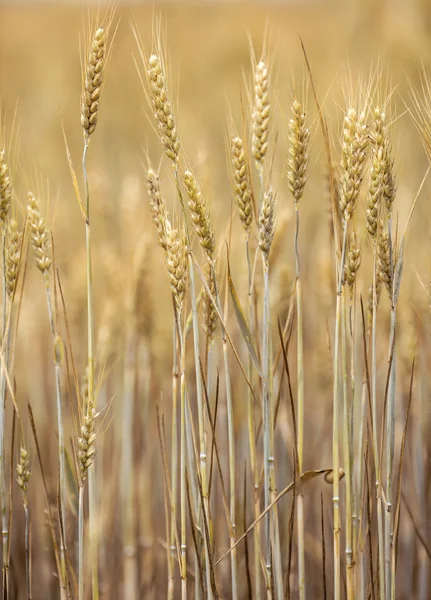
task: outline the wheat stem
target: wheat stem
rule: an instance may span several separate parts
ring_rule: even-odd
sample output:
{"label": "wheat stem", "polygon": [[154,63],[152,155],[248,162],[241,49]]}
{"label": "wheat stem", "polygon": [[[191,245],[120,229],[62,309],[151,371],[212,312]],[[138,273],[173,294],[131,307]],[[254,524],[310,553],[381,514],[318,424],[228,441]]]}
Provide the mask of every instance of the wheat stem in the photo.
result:
{"label": "wheat stem", "polygon": [[172,418],[171,441],[171,474],[172,496],[171,518],[170,539],[170,558],[168,562],[168,600],[172,600],[174,596],[175,583],[174,562],[176,556],[175,535],[175,518],[177,498],[178,466],[178,459],[177,454],[178,450],[177,429],[178,420],[177,417],[178,379],[178,352],[177,329],[174,317],[172,338],[173,340],[173,357],[172,380]]}
{"label": "wheat stem", "polygon": [[[1,373],[0,419],[0,476],[1,498],[2,526],[3,571],[3,584],[6,595],[8,595],[7,591],[9,587],[8,583],[9,529],[8,507],[7,504],[5,464],[5,443],[4,439],[5,435],[5,411],[6,389],[6,377],[3,367]],[[6,273],[6,251],[5,247],[6,233],[6,228],[3,223],[2,230],[2,248],[3,270],[3,311],[2,338],[3,348],[6,348],[8,344],[7,339],[10,333],[6,331],[7,315],[7,296]],[[5,369],[7,365],[7,356],[5,359]]]}
{"label": "wheat stem", "polygon": [[379,574],[380,600],[385,600],[385,581],[384,558],[384,544],[383,527],[382,504],[381,478],[378,440],[377,435],[378,431],[377,422],[377,270],[377,264],[376,248],[374,248],[373,271],[373,294],[372,317],[372,340],[371,344],[372,360],[371,404],[372,408],[373,434],[373,448],[375,468],[376,482],[377,511],[378,527],[378,556]]}

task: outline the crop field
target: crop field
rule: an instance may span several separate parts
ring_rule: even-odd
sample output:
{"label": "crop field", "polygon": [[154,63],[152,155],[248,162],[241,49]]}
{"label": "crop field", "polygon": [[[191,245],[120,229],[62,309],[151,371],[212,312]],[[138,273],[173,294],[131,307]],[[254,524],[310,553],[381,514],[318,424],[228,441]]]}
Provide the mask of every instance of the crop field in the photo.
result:
{"label": "crop field", "polygon": [[0,428],[1,590],[4,599],[267,599],[427,600],[431,593],[431,335],[431,11],[426,0],[231,3],[201,2],[125,3],[96,7],[78,3],[3,3],[0,7],[0,220],[1,242]]}

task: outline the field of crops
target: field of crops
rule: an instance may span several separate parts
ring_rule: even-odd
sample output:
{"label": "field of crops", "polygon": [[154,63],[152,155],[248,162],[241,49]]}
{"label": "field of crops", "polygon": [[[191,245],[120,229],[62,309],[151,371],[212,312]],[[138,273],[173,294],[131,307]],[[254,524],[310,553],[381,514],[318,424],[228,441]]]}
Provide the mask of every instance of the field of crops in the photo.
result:
{"label": "field of crops", "polygon": [[0,477],[2,598],[69,598],[324,599],[427,600],[431,593],[431,527],[427,510],[431,497],[431,382],[431,213],[430,209],[431,105],[431,13],[426,2],[332,2],[298,3],[166,3],[140,6],[124,4],[90,11],[83,5],[4,4],[0,8],[0,210],[2,291],[0,365]]}

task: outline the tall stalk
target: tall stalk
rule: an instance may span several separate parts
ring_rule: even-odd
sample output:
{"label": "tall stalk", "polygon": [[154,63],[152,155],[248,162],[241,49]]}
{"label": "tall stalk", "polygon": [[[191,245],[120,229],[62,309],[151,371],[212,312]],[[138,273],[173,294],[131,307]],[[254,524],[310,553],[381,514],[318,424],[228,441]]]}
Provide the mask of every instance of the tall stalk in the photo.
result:
{"label": "tall stalk", "polygon": [[394,583],[392,580],[392,562],[391,558],[393,550],[393,501],[392,497],[394,449],[395,427],[395,393],[396,359],[395,333],[396,325],[396,307],[393,303],[391,310],[390,338],[389,345],[389,359],[391,359],[388,389],[386,423],[386,459],[387,471],[386,494],[385,533],[385,578],[386,592],[389,598],[392,598],[392,587]]}
{"label": "tall stalk", "polygon": [[[236,600],[238,596],[237,583],[238,579],[237,572],[237,556],[235,544],[236,530],[236,480],[235,447],[234,412],[233,405],[232,390],[228,350],[227,336],[223,323],[221,323],[222,343],[224,366],[227,413],[228,439],[229,471],[230,495],[230,530],[229,534],[231,549],[231,562],[232,600]],[[226,321],[227,309],[227,294],[226,297],[224,311],[221,311],[221,304],[215,274],[215,267],[213,261],[212,266],[212,273],[214,278],[216,294],[216,298],[220,314],[223,315],[223,320]]]}
{"label": "tall stalk", "polygon": [[[6,377],[3,366],[1,370],[0,418],[0,486],[1,502],[2,524],[2,546],[3,566],[2,570],[3,574],[3,588],[7,595],[8,585],[8,580],[9,534],[9,524],[8,509],[6,487],[5,460],[4,454],[5,448],[5,444],[4,440],[5,434],[5,411],[6,389]],[[6,226],[4,222],[2,225],[2,250],[3,272],[3,309],[2,332],[2,351],[6,351],[8,344],[7,338],[9,337],[6,330],[7,322],[7,301],[6,278],[6,251],[5,247],[6,231]],[[5,369],[7,366],[7,357],[5,357]]]}
{"label": "tall stalk", "polygon": [[[94,326],[93,303],[93,287],[91,245],[90,208],[90,198],[87,171],[87,156],[89,145],[89,137],[85,137],[82,164],[83,174],[86,196],[86,217],[85,221],[86,243],[86,270],[87,292],[87,343],[88,387],[88,393],[89,401],[95,403],[94,368]],[[96,497],[96,482],[94,476],[94,464],[89,467],[88,473],[89,515],[88,514],[89,528],[91,575],[93,600],[98,600],[99,595],[98,574],[98,550],[97,529],[95,523]]]}
{"label": "tall stalk", "polygon": [[175,568],[176,547],[175,542],[175,521],[177,497],[178,467],[178,452],[177,427],[178,423],[177,418],[178,380],[179,376],[178,369],[178,343],[177,328],[174,317],[173,328],[173,357],[172,380],[172,417],[171,440],[171,474],[172,496],[170,539],[170,558],[168,562],[168,591],[167,596],[168,600],[172,600],[174,596],[175,578],[174,568]]}
{"label": "tall stalk", "polygon": [[371,344],[372,366],[371,393],[372,418],[373,450],[375,467],[377,507],[378,533],[378,556],[379,574],[380,600],[385,600],[385,574],[384,551],[383,519],[382,508],[381,471],[379,453],[377,418],[377,306],[378,302],[377,291],[377,280],[376,249],[374,249],[373,272],[373,299]]}
{"label": "tall stalk", "polygon": [[[299,476],[303,473],[303,451],[304,429],[304,374],[303,331],[302,294],[300,276],[300,267],[298,246],[299,228],[299,205],[295,202],[296,223],[295,238],[296,292],[297,339],[297,419],[298,445],[297,452],[298,454]],[[304,499],[302,485],[296,496],[297,518],[298,552],[298,576],[299,596],[300,600],[305,600],[305,542],[304,509]]]}
{"label": "tall stalk", "polygon": [[340,473],[339,450],[339,422],[340,400],[340,338],[342,326],[342,311],[343,285],[344,266],[346,246],[347,230],[347,221],[344,219],[342,249],[342,253],[338,273],[336,312],[335,334],[334,345],[334,376],[333,399],[333,509],[334,515],[333,519],[334,559],[334,600],[340,600],[341,596],[341,552],[340,533],[341,529],[340,516],[340,498],[339,485]]}
{"label": "tall stalk", "polygon": [[[187,549],[186,526],[186,501],[186,454],[187,450],[186,445],[186,392],[185,369],[185,346],[183,337],[180,334],[180,396],[181,398],[180,405],[180,497],[181,531],[181,563],[180,567],[181,579],[181,594],[182,600],[187,600],[187,562],[186,553]],[[179,332],[181,325],[181,310],[177,309],[177,324]]]}
{"label": "tall stalk", "polygon": [[354,594],[353,563],[352,516],[353,511],[352,504],[352,487],[351,468],[350,445],[349,406],[348,405],[348,373],[347,366],[348,362],[347,351],[347,326],[346,294],[344,293],[342,298],[341,333],[341,357],[343,389],[342,388],[343,408],[343,450],[345,470],[346,502],[345,524],[346,532],[346,546],[345,550],[346,560],[346,578],[347,596],[348,600],[354,600]]}
{"label": "tall stalk", "polygon": [[[190,280],[190,290],[192,302],[193,335],[194,345],[195,368],[198,414],[198,418],[200,449],[199,459],[200,461],[200,473],[203,499],[204,509],[204,517],[208,526],[210,521],[209,504],[207,466],[206,441],[206,423],[205,412],[203,404],[202,387],[203,383],[201,373],[199,339],[199,328],[197,306],[195,292],[194,269],[190,251],[188,257]],[[210,560],[207,543],[204,543],[205,553],[207,592],[209,600],[212,599]],[[200,523],[201,530],[204,530],[203,523]]]}
{"label": "tall stalk", "polygon": [[[259,479],[259,471],[257,465],[256,448],[254,399],[251,388],[248,385],[247,392],[248,420],[249,446],[250,452],[250,464],[253,481],[253,500],[255,519],[260,515],[260,509],[259,490],[260,486]],[[254,564],[255,596],[256,600],[260,600],[261,596],[261,554],[259,533],[259,529],[257,526],[254,530]],[[253,303],[252,274],[250,258],[250,235],[248,231],[246,235],[245,245],[248,274],[248,306],[249,326],[251,334],[253,335]],[[252,385],[253,377],[253,361],[249,354],[247,366],[247,375],[250,385]]]}
{"label": "tall stalk", "polygon": [[85,576],[84,567],[84,489],[85,491],[84,485],[80,485],[79,488],[78,511],[78,600],[84,600],[84,574]]}
{"label": "tall stalk", "polygon": [[[298,243],[300,222],[299,211],[299,204],[303,194],[306,181],[306,175],[309,157],[308,150],[310,131],[306,125],[306,113],[298,100],[294,98],[292,104],[292,117],[289,122],[289,141],[290,145],[288,159],[288,176],[289,188],[294,200],[295,216],[295,231],[294,244],[296,283],[297,350],[297,457],[300,477],[303,471],[304,410],[304,360],[303,327],[302,293],[300,275],[300,264]],[[301,485],[296,497],[297,507],[298,566],[298,576],[299,596],[300,600],[305,600],[305,554],[304,497]]]}
{"label": "tall stalk", "polygon": [[[272,396],[270,386],[270,316],[269,293],[269,255],[275,231],[275,201],[271,187],[267,192],[262,194],[259,216],[259,246],[262,254],[264,285],[262,339],[262,404],[264,471],[264,509],[267,510],[264,523],[265,535],[265,553],[266,581],[268,597],[272,597],[272,566],[271,529],[272,517],[268,509],[271,499],[271,476],[273,472],[273,422],[272,417],[274,413],[272,406]],[[261,170],[261,189],[263,192],[263,174]]]}
{"label": "tall stalk", "polygon": [[62,529],[65,534],[60,536],[60,555],[63,580],[65,582],[66,574],[66,564],[65,560],[66,544],[65,536],[66,534],[66,504],[67,500],[66,491],[65,450],[64,437],[64,429],[62,409],[61,380],[61,376],[60,372],[62,357],[61,352],[58,347],[61,342],[58,336],[53,313],[50,289],[48,280],[46,280],[46,292],[48,311],[54,351],[56,392],[57,414],[58,443],[60,488],[61,510]]}

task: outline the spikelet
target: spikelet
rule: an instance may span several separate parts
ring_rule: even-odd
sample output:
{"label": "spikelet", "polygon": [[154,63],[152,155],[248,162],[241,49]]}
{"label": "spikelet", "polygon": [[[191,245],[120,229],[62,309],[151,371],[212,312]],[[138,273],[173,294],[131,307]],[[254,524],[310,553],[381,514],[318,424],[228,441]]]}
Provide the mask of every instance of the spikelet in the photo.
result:
{"label": "spikelet", "polygon": [[46,279],[48,278],[52,262],[51,255],[49,231],[41,214],[39,206],[39,202],[31,192],[28,193],[29,203],[27,208],[30,236],[35,256],[36,267],[42,272]]}
{"label": "spikelet", "polygon": [[10,218],[7,225],[6,236],[6,288],[9,299],[12,300],[16,289],[20,261],[21,251],[22,233],[18,229],[18,224],[14,218]]}
{"label": "spikelet", "polygon": [[[209,343],[213,340],[217,324],[217,312],[209,295],[205,291],[203,301],[204,325],[206,334],[207,334]],[[213,298],[216,298],[216,291],[214,279],[212,266],[210,262],[206,260],[205,271],[206,282]]]}
{"label": "spikelet", "polygon": [[252,200],[251,189],[243,141],[239,136],[234,136],[231,142],[234,188],[235,199],[237,204],[241,222],[246,233],[249,235],[253,219]]}
{"label": "spikelet", "polygon": [[94,460],[96,449],[95,443],[96,439],[95,424],[96,416],[96,412],[94,404],[94,399],[89,398],[87,394],[87,399],[83,398],[83,408],[84,406],[80,435],[78,438],[78,459],[80,474],[80,485],[83,486],[86,480],[88,470]]}
{"label": "spikelet", "polygon": [[100,100],[103,82],[103,72],[105,64],[106,42],[105,28],[99,27],[94,34],[89,51],[85,75],[84,88],[82,96],[81,111],[81,123],[84,130],[84,138],[88,139],[94,132],[97,124]]}
{"label": "spikelet", "polygon": [[148,186],[149,202],[153,220],[158,236],[158,241],[161,247],[166,251],[166,239],[165,224],[167,217],[167,210],[161,191],[159,178],[156,172],[150,167],[147,172],[147,180]]}
{"label": "spikelet", "polygon": [[343,220],[346,222],[350,219],[353,213],[359,193],[363,177],[364,163],[365,163],[367,142],[365,116],[364,110],[358,115],[356,109],[350,108],[344,120],[341,165],[340,190],[340,210]]}
{"label": "spikelet", "polygon": [[20,447],[20,456],[19,461],[16,467],[16,479],[18,484],[22,491],[23,503],[25,507],[28,506],[28,499],[27,495],[28,487],[28,483],[31,473],[29,463],[29,458],[28,451],[24,447]]}
{"label": "spikelet", "polygon": [[270,109],[269,98],[269,80],[268,67],[262,59],[255,67],[254,78],[254,101],[252,115],[252,151],[258,167],[258,169],[262,170],[264,160],[267,150],[268,142]]}
{"label": "spikelet", "polygon": [[160,58],[157,54],[152,54],[148,60],[147,76],[150,90],[150,99],[158,128],[160,140],[167,156],[176,164],[178,163],[180,145],[171,101],[168,92],[163,64]]}
{"label": "spikelet", "polygon": [[166,264],[172,292],[177,309],[180,313],[188,285],[188,266],[186,245],[184,239],[176,229],[172,228],[168,220],[165,226],[167,247],[165,252]]}
{"label": "spikelet", "polygon": [[350,238],[349,249],[347,256],[346,263],[344,267],[345,278],[345,282],[349,286],[350,298],[352,299],[353,295],[353,291],[356,280],[357,273],[359,269],[361,262],[361,251],[357,244],[356,235],[354,231],[353,231]]}
{"label": "spikelet", "polygon": [[388,231],[384,226],[382,220],[379,220],[378,240],[377,247],[377,266],[379,275],[387,290],[390,300],[392,297],[392,276],[390,260],[389,239]]}
{"label": "spikelet", "polygon": [[299,202],[302,196],[306,180],[306,172],[309,158],[308,151],[308,147],[310,135],[310,131],[306,126],[305,122],[306,114],[303,110],[301,105],[295,98],[292,104],[292,111],[293,115],[289,122],[289,141],[290,145],[288,159],[288,176],[289,188],[293,196],[295,204]]}
{"label": "spikelet", "polygon": [[3,227],[5,225],[6,221],[10,208],[12,196],[12,186],[9,169],[6,159],[4,149],[0,153],[0,221]]}
{"label": "spikelet", "polygon": [[197,182],[191,171],[187,170],[184,175],[184,180],[186,187],[188,198],[188,204],[191,218],[200,244],[210,260],[214,257],[215,247],[215,238],[211,222],[204,197],[198,188]]}
{"label": "spikelet", "polygon": [[275,231],[275,201],[272,189],[270,187],[264,195],[259,216],[259,246],[263,254],[266,262],[268,259]]}

